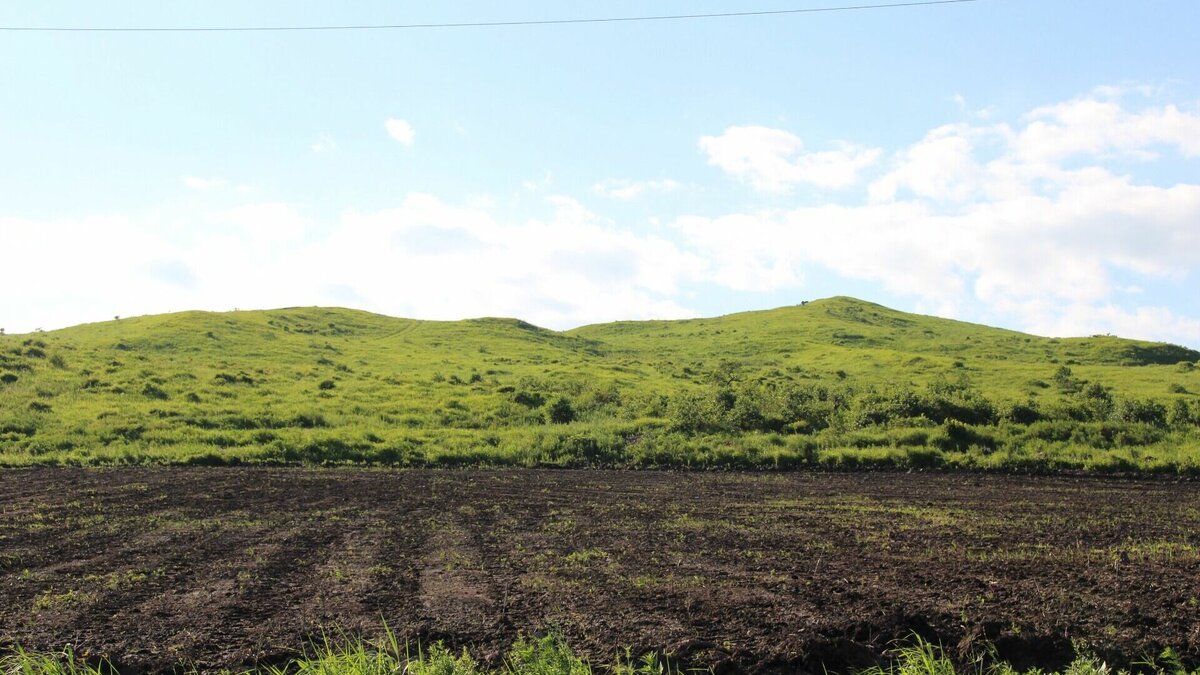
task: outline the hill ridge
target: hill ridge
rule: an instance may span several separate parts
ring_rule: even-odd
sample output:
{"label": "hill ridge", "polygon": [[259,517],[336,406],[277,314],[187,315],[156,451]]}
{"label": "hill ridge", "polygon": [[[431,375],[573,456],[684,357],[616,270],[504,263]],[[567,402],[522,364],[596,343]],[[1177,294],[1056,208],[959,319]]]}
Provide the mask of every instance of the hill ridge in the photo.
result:
{"label": "hill ridge", "polygon": [[1141,340],[1110,335],[1048,337],[1011,329],[957,319],[907,312],[850,296],[838,295],[767,309],[747,310],[707,317],[695,317],[683,319],[625,319],[584,325],[563,330],[558,330],[536,325],[518,317],[487,316],[471,317],[455,320],[421,319],[396,316],[354,308],[335,306],[296,306],[283,308],[221,311],[192,309],[166,313],[142,315],[78,324],[48,331],[9,334],[9,337],[26,337],[55,334],[122,324],[179,319],[221,319],[252,318],[262,316],[277,317],[300,313],[321,314],[323,320],[333,316],[345,316],[380,322],[405,322],[415,325],[441,325],[464,324],[510,326],[529,331],[565,335],[594,333],[608,327],[666,327],[743,318],[779,316],[802,310],[822,309],[830,315],[852,323],[872,325],[870,321],[854,316],[866,310],[873,312],[873,316],[887,315],[897,323],[911,325],[921,322],[932,322],[943,325],[953,325],[1047,341],[1116,340],[1132,344],[1177,347],[1178,360],[1200,359],[1200,351],[1166,342]]}
{"label": "hill ridge", "polygon": [[1177,346],[1108,337],[1057,339],[899,311],[850,298],[838,297],[785,307],[684,320],[610,322],[560,332],[502,316],[442,321],[396,318],[355,309],[308,307],[228,312],[189,311],[86,324],[42,333],[0,336],[0,464],[261,461],[294,462],[597,464],[601,465],[750,465],[862,460],[911,463],[917,449],[943,461],[978,466],[1016,462],[1033,448],[1069,465],[1089,462],[1098,448],[1154,447],[1136,456],[1105,454],[1107,462],[1200,467],[1200,448],[1189,450],[1190,419],[1200,420],[1200,352]]}

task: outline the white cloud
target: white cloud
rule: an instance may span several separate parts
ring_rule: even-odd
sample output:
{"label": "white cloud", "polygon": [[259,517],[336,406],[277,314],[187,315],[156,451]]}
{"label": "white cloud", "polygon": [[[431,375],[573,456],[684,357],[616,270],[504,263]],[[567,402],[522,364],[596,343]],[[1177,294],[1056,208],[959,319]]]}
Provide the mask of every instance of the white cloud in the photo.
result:
{"label": "white cloud", "polygon": [[504,223],[485,211],[447,204],[430,195],[412,194],[398,208],[366,214],[349,214],[313,252],[331,260],[354,259],[352,269],[343,270],[348,284],[374,305],[402,315],[446,319],[485,315],[517,316],[542,325],[561,327],[624,317],[682,317],[694,314],[673,300],[681,281],[698,273],[699,262],[664,239],[617,228],[573,199],[559,195],[545,199],[552,209],[549,218]]}
{"label": "white cloud", "polygon": [[1187,157],[1200,156],[1200,115],[1185,112],[1173,105],[1130,112],[1125,109],[1120,100],[1101,100],[1097,98],[1082,98],[1066,102],[1037,108],[1026,115],[1027,124],[1017,137],[1015,152],[1026,161],[1058,161],[1080,154],[1099,158],[1111,154],[1149,161],[1158,158],[1158,146],[1173,147]]}
{"label": "white cloud", "polygon": [[[394,208],[321,217],[294,203],[253,203],[205,211],[155,211],[154,215],[49,221],[0,217],[7,255],[0,284],[12,289],[38,278],[37,291],[5,299],[0,324],[13,331],[149,312],[346,303],[392,315],[447,319],[486,315],[515,316],[554,328],[606,320],[690,317],[698,283],[749,293],[790,293],[818,275],[872,282],[930,311],[1053,334],[1113,333],[1200,345],[1199,323],[1157,292],[1200,271],[1200,182],[1184,174],[1182,181],[1147,180],[1111,170],[1113,157],[1150,159],[1169,152],[1181,155],[1168,168],[1191,167],[1194,115],[1181,107],[1132,105],[1121,90],[1038,108],[1014,123],[974,121],[941,126],[881,159],[869,182],[821,205],[682,215],[636,230],[596,213],[579,199],[562,194],[550,174],[525,186],[510,200],[475,195],[453,203],[428,194],[408,194]],[[724,135],[703,140],[710,162],[766,191],[819,183],[812,168],[822,163],[788,132],[757,127],[731,127]],[[679,183],[664,181],[605,180],[594,184],[591,193],[608,199],[628,199],[679,189]],[[820,178],[827,185],[858,181],[863,170],[852,160],[842,179]],[[1053,138],[1040,143],[1041,124],[1059,127]],[[221,179],[199,179],[195,186],[221,186]]]}
{"label": "white cloud", "polygon": [[390,118],[385,122],[384,126],[389,136],[396,141],[406,146],[411,146],[415,138],[415,131],[411,124],[402,119],[396,118]]}
{"label": "white cloud", "polygon": [[188,175],[180,176],[181,183],[186,187],[193,190],[204,191],[222,187],[226,184],[225,179],[217,177],[206,178]]}
{"label": "white cloud", "polygon": [[814,152],[806,151],[800,138],[787,131],[760,126],[735,126],[727,128],[720,136],[703,136],[699,142],[700,148],[706,153],[709,163],[738,178],[747,181],[757,190],[768,192],[786,192],[796,185],[808,184],[821,188],[837,189],[849,187],[857,182],[859,172],[875,163],[881,154],[881,150],[850,144],[840,144],[833,150]]}
{"label": "white cloud", "polygon": [[1093,305],[1080,303],[1062,307],[1055,307],[1050,311],[1040,308],[1029,311],[1030,329],[1042,335],[1057,336],[1077,336],[1103,334],[1111,334],[1129,338],[1153,340],[1160,340],[1167,336],[1174,341],[1195,345],[1200,344],[1200,321],[1179,316],[1167,308],[1155,306],[1127,309],[1108,303]]}
{"label": "white cloud", "polygon": [[607,179],[593,185],[592,190],[597,195],[621,201],[630,201],[636,199],[645,193],[651,192],[666,193],[673,192],[682,187],[681,183],[671,179],[636,181],[621,179]]}
{"label": "white cloud", "polygon": [[634,318],[683,318],[696,314],[678,302],[682,284],[700,277],[704,263],[662,236],[634,232],[594,214],[578,201],[561,194],[543,198],[545,216],[523,220],[499,219],[488,206],[453,205],[427,194],[409,194],[396,209],[351,213],[319,222],[294,205],[279,203],[248,204],[218,211],[174,213],[163,219],[101,218],[51,222],[0,218],[0,228],[13,261],[0,269],[0,284],[16,287],[20,279],[42,278],[38,291],[25,300],[6,301],[0,323],[13,332],[130,315],[172,311],[350,303],[376,312],[430,319],[456,319],[475,316],[512,316],[557,328],[601,321]]}
{"label": "white cloud", "polygon": [[[1174,147],[1184,156],[1194,156],[1200,133],[1200,118],[1172,106],[1129,109],[1125,102],[1092,98],[1035,109],[1018,126],[957,124],[936,128],[916,143],[891,155],[886,173],[869,184],[867,205],[835,204],[787,210],[679,218],[674,225],[693,252],[711,263],[718,283],[747,290],[776,291],[796,287],[808,268],[831,270],[842,277],[878,282],[890,291],[915,297],[922,306],[952,311],[974,306],[976,315],[1002,316],[1028,329],[1059,334],[1075,329],[1196,342],[1195,321],[1152,307],[1120,309],[1112,301],[1129,287],[1115,282],[1117,272],[1138,280],[1174,280],[1200,268],[1200,182],[1161,187],[1110,172],[1104,164],[1114,156],[1152,158],[1157,148]],[[800,146],[788,134],[760,134],[785,154]]]}
{"label": "white cloud", "polygon": [[974,196],[982,168],[975,157],[976,145],[975,133],[966,125],[948,125],[933,130],[921,141],[898,153],[895,160],[896,168],[869,186],[871,201],[892,201],[900,189],[907,188],[918,196],[947,201],[962,201]]}
{"label": "white cloud", "polygon": [[333,152],[338,149],[338,145],[333,137],[327,134],[321,134],[315,142],[310,147],[311,150],[316,153],[324,153]]}
{"label": "white cloud", "polygon": [[225,228],[207,231],[206,236],[219,232],[231,235],[254,246],[272,247],[303,242],[310,225],[305,217],[294,206],[284,203],[253,203],[239,206],[213,214],[212,222],[223,224]]}

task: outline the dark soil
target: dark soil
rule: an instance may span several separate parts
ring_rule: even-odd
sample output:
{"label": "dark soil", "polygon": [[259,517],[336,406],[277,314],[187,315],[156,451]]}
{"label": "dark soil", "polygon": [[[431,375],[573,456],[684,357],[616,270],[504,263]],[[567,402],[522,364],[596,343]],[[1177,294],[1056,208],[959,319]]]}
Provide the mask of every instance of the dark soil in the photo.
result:
{"label": "dark soil", "polygon": [[1060,667],[1080,644],[1119,666],[1172,646],[1191,664],[1200,663],[1200,485],[1165,481],[946,474],[732,474],[584,471],[418,471],[142,468],[99,470],[16,470],[0,472],[0,648],[60,649],[107,657],[124,672],[163,671],[184,664],[205,670],[284,662],[326,631],[331,635],[380,636],[385,622],[403,642],[443,640],[496,664],[517,635],[556,629],[595,664],[609,663],[619,652],[663,652],[680,664],[751,673],[842,670],[875,662],[898,640],[920,633],[964,660],[989,645],[1020,666]]}

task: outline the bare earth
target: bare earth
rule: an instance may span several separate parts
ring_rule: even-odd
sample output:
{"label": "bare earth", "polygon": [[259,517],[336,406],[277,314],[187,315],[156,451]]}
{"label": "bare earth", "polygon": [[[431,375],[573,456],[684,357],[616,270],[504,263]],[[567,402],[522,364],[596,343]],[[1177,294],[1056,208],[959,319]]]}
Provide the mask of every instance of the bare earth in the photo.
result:
{"label": "bare earth", "polygon": [[186,663],[204,670],[284,662],[325,631],[374,637],[387,625],[403,640],[463,645],[494,665],[517,634],[556,630],[597,665],[625,650],[666,652],[675,662],[727,671],[780,672],[846,668],[873,662],[896,640],[917,632],[965,655],[987,642],[1018,664],[1061,665],[1079,641],[1111,662],[1127,663],[1171,645],[1193,664],[1200,662],[1200,484],[1170,481],[951,474],[773,474],[523,470],[501,471],[396,471],[265,468],[140,468],[100,470],[47,469],[0,471],[0,649],[74,649],[108,657],[124,672],[161,671]]}

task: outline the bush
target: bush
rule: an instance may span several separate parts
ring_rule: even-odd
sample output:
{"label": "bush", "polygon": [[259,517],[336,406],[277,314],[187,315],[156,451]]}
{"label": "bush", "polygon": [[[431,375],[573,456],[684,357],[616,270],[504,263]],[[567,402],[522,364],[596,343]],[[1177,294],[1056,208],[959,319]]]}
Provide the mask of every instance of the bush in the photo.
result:
{"label": "bush", "polygon": [[547,418],[551,423],[560,424],[570,423],[575,420],[576,414],[569,400],[564,397],[559,397],[551,406],[547,412]]}
{"label": "bush", "polygon": [[213,377],[218,384],[242,384],[253,385],[255,381],[243,372],[236,375],[232,375],[227,373],[219,373]]}
{"label": "bush", "polygon": [[928,445],[930,435],[926,430],[913,430],[903,433],[895,438],[895,445],[903,447],[920,447]]}
{"label": "bush", "polygon": [[1082,383],[1074,377],[1072,369],[1068,365],[1063,365],[1058,368],[1053,377],[1054,383],[1063,391],[1069,393],[1077,392],[1080,388]]}
{"label": "bush", "polygon": [[167,400],[169,397],[168,393],[164,390],[158,387],[153,384],[147,383],[142,390],[142,395],[153,400]]}
{"label": "bush", "polygon": [[1023,425],[1029,425],[1044,419],[1035,401],[1031,400],[1025,403],[1015,403],[1009,406],[1003,416],[1006,421]]}
{"label": "bush", "polygon": [[1183,427],[1190,426],[1196,423],[1196,418],[1192,413],[1191,409],[1187,402],[1181,399],[1177,399],[1173,402],[1168,421],[1173,427]]}
{"label": "bush", "polygon": [[974,428],[955,421],[948,421],[931,440],[932,445],[943,451],[965,451],[976,445],[989,451],[995,449],[997,444],[995,438]]}
{"label": "bush", "polygon": [[523,391],[516,393],[513,399],[516,403],[523,405],[531,409],[540,407],[545,404],[545,397],[538,393],[531,393]]}
{"label": "bush", "polygon": [[330,426],[323,415],[315,413],[302,413],[294,416],[290,421],[292,426],[309,429],[314,428],[324,428]]}
{"label": "bush", "polygon": [[325,391],[334,389],[336,387],[336,383],[332,380],[327,379],[319,383],[318,388]]}
{"label": "bush", "polygon": [[675,430],[690,434],[715,431],[721,428],[721,412],[711,398],[697,392],[683,392],[671,399],[669,404],[667,413],[671,428]]}
{"label": "bush", "polygon": [[1145,401],[1134,399],[1124,399],[1117,405],[1114,416],[1119,421],[1133,423],[1140,423],[1158,427],[1166,427],[1167,411],[1164,405],[1154,401]]}

